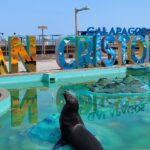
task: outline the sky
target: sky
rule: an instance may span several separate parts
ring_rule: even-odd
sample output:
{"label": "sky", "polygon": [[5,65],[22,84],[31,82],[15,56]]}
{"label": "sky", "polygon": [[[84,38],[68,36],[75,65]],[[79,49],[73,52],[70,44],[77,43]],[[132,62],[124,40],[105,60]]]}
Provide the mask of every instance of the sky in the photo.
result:
{"label": "sky", "polygon": [[23,35],[38,35],[42,33],[36,28],[40,25],[45,25],[49,27],[45,32],[45,34],[50,35],[54,34],[69,35],[75,34],[75,17],[74,13],[76,8],[81,8],[85,6],[90,7],[90,10],[84,11],[78,13],[78,30],[86,30],[87,28],[92,26],[96,28],[100,27],[104,27],[108,28],[115,27],[145,27],[149,28],[150,22],[149,16],[150,12],[150,0],[0,0],[0,33],[2,32],[6,35],[11,35],[15,32],[16,34]]}

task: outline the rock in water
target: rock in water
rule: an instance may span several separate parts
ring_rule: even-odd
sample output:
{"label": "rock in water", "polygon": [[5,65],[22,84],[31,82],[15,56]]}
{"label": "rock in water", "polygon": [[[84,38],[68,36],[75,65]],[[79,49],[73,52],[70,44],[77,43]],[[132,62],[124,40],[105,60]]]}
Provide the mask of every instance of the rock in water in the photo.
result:
{"label": "rock in water", "polygon": [[59,116],[57,115],[51,115],[49,116],[45,119],[29,129],[28,134],[32,141],[39,143],[46,142],[56,143],[56,142],[60,137],[59,121]]}
{"label": "rock in water", "polygon": [[123,77],[123,83],[128,84],[136,79],[131,75],[127,75],[124,79]]}
{"label": "rock in water", "polygon": [[112,80],[107,78],[100,78],[97,82],[96,84],[100,86],[106,86],[108,84],[112,83]]}
{"label": "rock in water", "polygon": [[[149,90],[149,86],[143,83],[139,80],[135,78],[131,75],[127,75],[125,78],[119,79],[121,78],[116,78],[113,80],[106,78],[102,78],[97,81],[94,85],[89,88],[89,89],[91,92],[102,93],[111,93],[109,94],[114,93],[141,93],[148,92]],[[147,87],[148,87],[148,88],[144,88]]]}

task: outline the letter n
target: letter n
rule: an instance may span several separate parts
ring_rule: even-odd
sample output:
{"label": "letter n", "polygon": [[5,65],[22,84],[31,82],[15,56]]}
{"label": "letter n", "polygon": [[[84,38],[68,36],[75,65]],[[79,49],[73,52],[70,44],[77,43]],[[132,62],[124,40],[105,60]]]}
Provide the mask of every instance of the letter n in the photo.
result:
{"label": "letter n", "polygon": [[19,57],[22,62],[24,66],[28,73],[29,72],[36,72],[36,40],[34,36],[27,36],[26,40],[27,42],[27,51],[24,46],[21,42],[18,37],[9,37],[9,55],[10,55],[9,57],[10,61],[9,59],[10,66],[9,64],[10,70],[10,72],[13,73],[18,73],[19,69],[18,71],[18,61],[19,61],[18,59]]}

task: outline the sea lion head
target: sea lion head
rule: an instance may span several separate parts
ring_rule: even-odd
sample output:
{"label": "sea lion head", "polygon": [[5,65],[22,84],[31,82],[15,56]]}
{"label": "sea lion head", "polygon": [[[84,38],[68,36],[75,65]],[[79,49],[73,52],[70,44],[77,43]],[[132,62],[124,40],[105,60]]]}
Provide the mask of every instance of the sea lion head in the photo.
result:
{"label": "sea lion head", "polygon": [[75,96],[68,91],[66,91],[63,93],[65,100],[66,104],[73,110],[78,111],[79,107],[78,101]]}

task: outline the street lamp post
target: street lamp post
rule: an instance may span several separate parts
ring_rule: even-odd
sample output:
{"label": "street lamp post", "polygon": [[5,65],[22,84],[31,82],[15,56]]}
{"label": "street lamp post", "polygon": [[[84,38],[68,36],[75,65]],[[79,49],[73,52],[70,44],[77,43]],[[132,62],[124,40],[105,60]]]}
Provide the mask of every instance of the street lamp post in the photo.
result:
{"label": "street lamp post", "polygon": [[78,20],[77,16],[78,12],[86,10],[87,10],[91,9],[89,8],[87,6],[79,9],[75,8],[75,35],[78,36]]}
{"label": "street lamp post", "polygon": [[78,37],[77,39],[78,35],[78,20],[77,16],[78,12],[86,10],[87,10],[91,9],[87,7],[84,7],[79,9],[75,8],[75,30],[76,44],[75,52],[76,64],[76,68],[78,68],[79,61],[78,57],[79,59],[78,54],[78,45],[77,47],[78,43]]}
{"label": "street lamp post", "polygon": [[43,32],[41,33],[42,39],[42,54],[46,55],[45,54],[45,49],[44,36],[44,30],[48,29],[48,27],[43,25],[42,26],[38,26],[38,30],[39,29]]}

